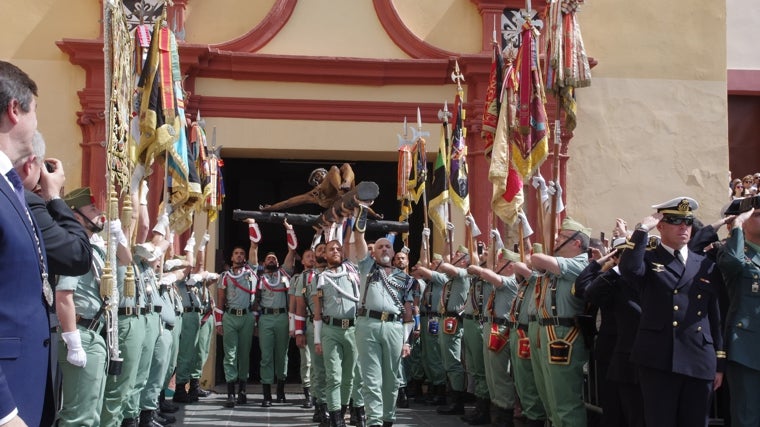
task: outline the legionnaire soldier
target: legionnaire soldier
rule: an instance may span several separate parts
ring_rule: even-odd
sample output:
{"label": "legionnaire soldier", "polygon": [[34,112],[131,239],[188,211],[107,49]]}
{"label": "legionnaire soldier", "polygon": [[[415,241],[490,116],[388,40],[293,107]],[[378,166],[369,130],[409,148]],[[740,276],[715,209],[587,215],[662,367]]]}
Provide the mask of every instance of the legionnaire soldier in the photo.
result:
{"label": "legionnaire soldier", "polygon": [[[225,378],[227,385],[227,399],[224,403],[225,407],[233,408],[237,404],[247,403],[246,386],[249,373],[250,355],[255,321],[252,309],[255,297],[255,290],[258,283],[258,277],[255,271],[246,260],[246,250],[238,246],[233,248],[231,259],[232,268],[222,274],[217,289],[217,306],[214,310],[216,329],[217,333],[223,337],[224,358],[223,363]],[[249,238],[253,244],[253,240],[260,241],[261,235],[258,226],[253,220],[249,218]],[[236,400],[236,384],[238,384],[238,396]]]}
{"label": "legionnaire soldier", "polygon": [[[518,283],[514,271],[520,258],[518,254],[502,248],[499,253],[495,271],[475,265],[468,267],[469,272],[485,283],[483,287],[483,297],[485,301],[483,315],[485,321],[482,332],[483,334],[485,375],[488,386],[489,398],[486,402],[479,401],[482,412],[489,413],[489,403],[491,403],[490,420],[493,426],[514,426],[513,417],[513,409],[515,401],[514,382],[511,375],[507,374],[510,363],[511,350],[509,344],[510,326],[509,318],[510,308],[518,292]],[[471,420],[470,425],[483,425],[490,417],[482,416]]]}
{"label": "legionnaire soldier", "polygon": [[[426,285],[422,294],[420,308],[421,337],[423,365],[428,382],[427,396],[416,396],[415,402],[437,406],[446,404],[446,373],[443,365],[439,343],[440,325],[440,316],[437,309],[437,302],[441,299],[443,284],[437,284],[431,281],[426,281]],[[435,272],[443,260],[441,254],[434,254],[429,269]],[[413,276],[419,280],[423,280],[422,271],[428,267],[418,265],[412,272]]]}
{"label": "legionnaire soldier", "polygon": [[215,301],[210,291],[209,287],[216,284],[219,279],[219,274],[205,271],[206,259],[206,247],[210,237],[206,232],[198,249],[196,261],[198,267],[203,273],[207,273],[206,278],[197,286],[199,298],[201,303],[201,310],[200,323],[197,342],[193,350],[194,356],[190,372],[190,392],[192,392],[197,388],[198,397],[208,397],[212,392],[201,388],[200,383],[200,378],[210,350],[211,338],[214,333],[215,326],[214,315]]}
{"label": "legionnaire soldier", "polygon": [[450,402],[448,406],[441,406],[437,408],[437,412],[445,415],[464,414],[465,375],[461,360],[461,353],[463,330],[462,315],[471,284],[470,277],[466,269],[469,262],[469,254],[467,248],[460,245],[455,253],[453,263],[441,262],[436,272],[423,267],[418,269],[423,278],[433,285],[442,287],[441,298],[433,303],[434,310],[438,310],[439,322],[439,343],[441,355],[451,390]]}
{"label": "legionnaire soldier", "polygon": [[[424,369],[422,365],[421,344],[420,336],[421,334],[419,308],[421,299],[421,295],[424,290],[424,281],[420,280],[415,280],[412,291],[414,299],[413,307],[417,310],[413,313],[414,327],[410,340],[411,350],[410,356],[402,360],[401,364],[400,375],[401,385],[398,392],[397,405],[398,408],[409,408],[409,398],[421,393],[422,382],[424,382]],[[409,274],[409,248],[405,247],[400,251],[395,254],[393,260],[393,266]]]}
{"label": "legionnaire soldier", "polygon": [[[302,407],[306,409],[314,408],[314,403],[311,394],[311,370],[312,360],[311,351],[307,345],[299,346],[300,366],[300,375],[304,393],[305,401]],[[295,274],[292,278],[292,282],[288,292],[288,302],[289,336],[295,339],[296,329],[295,325],[297,313],[296,293],[296,289],[304,287],[301,282],[303,279],[303,274]],[[308,248],[301,254],[301,260],[304,270],[308,270],[314,267],[316,262],[313,248]],[[299,332],[303,335],[303,329]]]}
{"label": "legionnaire soldier", "polygon": [[[284,268],[280,268],[276,254],[271,252],[266,255],[263,263],[264,271],[259,276],[254,309],[259,314],[258,325],[258,334],[261,353],[260,372],[263,389],[262,407],[271,407],[271,385],[276,382],[277,386],[276,403],[285,403],[286,399],[284,388],[287,374],[288,349],[289,345],[288,292],[296,254],[297,240],[291,225],[285,222],[289,250],[284,262]],[[258,242],[252,241],[250,250],[251,262],[258,265]]]}
{"label": "legionnaire soldier", "polygon": [[[707,426],[711,392],[721,386],[726,355],[723,345],[719,308],[719,292],[724,282],[719,270],[711,260],[688,249],[694,214],[699,205],[693,198],[679,197],[653,207],[658,212],[646,217],[636,227],[630,239],[634,247],[622,254],[619,266],[622,275],[639,288],[642,313],[631,359],[638,367],[644,405],[645,422],[648,427],[667,426]],[[660,232],[661,241],[654,250],[647,251],[648,232],[655,228]]]}
{"label": "legionnaire soldier", "polygon": [[345,427],[345,416],[352,390],[354,369],[357,357],[354,328],[359,297],[359,278],[357,269],[348,261],[344,262],[341,241],[333,240],[327,243],[325,250],[327,266],[319,276],[317,287],[311,296],[314,303],[315,351],[322,354],[325,366],[326,384],[325,394],[330,418],[330,427]]}
{"label": "legionnaire soldier", "polygon": [[726,343],[728,360],[726,368],[726,373],[731,399],[731,425],[745,427],[760,427],[760,408],[755,404],[760,388],[760,362],[757,357],[759,344],[752,329],[756,321],[760,321],[760,277],[760,211],[750,206],[758,206],[759,196],[754,196],[741,210],[749,209],[734,217],[729,237],[718,257],[718,264],[723,274],[729,296],[729,307],[726,319],[727,335],[732,338]]}
{"label": "legionnaire soldier", "polygon": [[392,425],[395,419],[395,405],[399,383],[398,374],[400,359],[409,355],[410,347],[408,340],[414,326],[412,315],[413,296],[411,290],[414,279],[391,265],[394,253],[391,243],[387,238],[377,239],[371,256],[369,257],[362,224],[366,224],[366,207],[361,206],[355,227],[356,236],[351,253],[351,260],[358,265],[361,279],[361,300],[356,325],[356,341],[362,343],[359,347],[359,361],[362,373],[364,403],[365,404],[368,426]]}
{"label": "legionnaire soldier", "polygon": [[[90,272],[78,277],[60,276],[56,289],[55,305],[62,331],[58,348],[58,359],[62,376],[62,405],[59,415],[58,426],[99,426],[103,392],[105,385],[108,355],[104,338],[100,335],[103,325],[105,304],[100,292],[100,281],[105,264],[106,252],[105,246],[92,243],[92,266]],[[90,238],[96,233],[102,230],[104,214],[94,206],[89,188],[78,188],[62,198],[72,210]]]}
{"label": "legionnaire soldier", "polygon": [[538,253],[528,255],[526,264],[533,270],[546,273],[542,285],[538,311],[539,323],[539,341],[531,351],[534,374],[537,382],[543,382],[546,394],[542,399],[548,406],[548,411],[553,424],[557,426],[586,426],[586,411],[582,396],[584,379],[583,374],[583,366],[588,360],[588,351],[582,338],[580,329],[577,325],[575,317],[583,313],[585,306],[584,300],[574,295],[573,286],[576,278],[588,263],[587,251],[591,230],[569,218],[565,218],[555,241],[554,256]]}
{"label": "legionnaire soldier", "polygon": [[[296,304],[294,332],[297,346],[308,346],[312,356],[311,382],[312,388],[312,394],[316,400],[315,409],[312,421],[327,423],[329,418],[324,394],[325,386],[325,369],[322,355],[315,352],[314,343],[314,329],[313,325],[314,311],[314,301],[310,296],[316,288],[319,276],[326,264],[325,255],[325,243],[320,243],[315,248],[312,256],[307,252],[304,256],[304,265],[311,264],[311,267],[304,270],[296,284],[295,297]],[[313,264],[309,259],[313,257]]]}

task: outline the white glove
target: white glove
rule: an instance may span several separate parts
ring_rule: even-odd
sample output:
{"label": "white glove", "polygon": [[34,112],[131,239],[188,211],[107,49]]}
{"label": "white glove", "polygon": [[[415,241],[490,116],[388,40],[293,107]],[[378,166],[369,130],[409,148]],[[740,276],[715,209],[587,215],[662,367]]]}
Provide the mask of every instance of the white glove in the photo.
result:
{"label": "white glove", "polygon": [[474,218],[471,214],[468,214],[465,218],[465,224],[472,229],[471,230],[472,237],[477,237],[481,235],[482,234],[477,225]]}
{"label": "white glove", "polygon": [[431,232],[430,228],[426,227],[424,227],[422,231],[422,236],[426,238],[429,238],[431,234]]}
{"label": "white glove", "polygon": [[78,367],[85,368],[87,361],[87,356],[82,346],[79,329],[71,332],[63,332],[61,336],[67,347],[67,361],[71,364]]}
{"label": "white glove", "polygon": [[143,180],[141,184],[140,200],[139,201],[140,205],[145,206],[147,206],[148,202],[148,198],[149,188],[147,181]]}
{"label": "white glove", "polygon": [[210,240],[210,234],[207,232],[205,232],[201,240],[200,247],[201,248],[205,248],[208,243]]}
{"label": "white glove", "polygon": [[153,231],[164,236],[168,236],[169,222],[169,213],[164,212],[159,218],[156,224],[153,229]]}
{"label": "white glove", "polygon": [[185,261],[181,260],[181,259],[174,258],[168,260],[164,262],[164,271],[171,271],[184,266]]}
{"label": "white glove", "polygon": [[133,172],[131,177],[130,192],[135,193],[140,190],[141,182],[143,182],[145,171],[144,165],[140,164],[137,164]]}
{"label": "white glove", "polygon": [[215,281],[219,279],[219,274],[217,273],[208,273],[208,275],[206,277],[207,280],[211,281]]}
{"label": "white glove", "polygon": [[125,235],[122,229],[121,222],[119,219],[109,220],[108,223],[109,232],[114,239],[120,244],[126,247],[129,246]]}
{"label": "white glove", "polygon": [[202,274],[196,273],[195,274],[191,274],[187,281],[187,285],[189,286],[193,286],[199,282],[203,280],[203,278]]}
{"label": "white glove", "polygon": [[161,278],[158,283],[160,285],[171,285],[177,281],[178,280],[177,276],[173,273],[167,273],[169,274],[164,274]]}
{"label": "white glove", "polygon": [[454,231],[455,229],[455,228],[454,224],[450,222],[446,222],[446,229],[449,231]]}
{"label": "white glove", "polygon": [[564,205],[562,201],[562,189],[559,183],[553,183],[553,181],[551,187],[554,188],[554,192],[556,192],[557,207],[556,209],[557,213],[562,212],[564,209]]}
{"label": "white glove", "polygon": [[193,232],[188,240],[187,239],[186,245],[184,249],[184,252],[188,252],[192,253],[195,249],[196,241],[194,236],[194,232]]}
{"label": "white glove", "polygon": [[410,248],[406,247],[408,246],[404,246],[401,248],[401,252],[407,254],[411,253],[410,252]]}
{"label": "white glove", "polygon": [[542,193],[546,192],[547,190],[547,186],[545,181],[543,177],[539,175],[537,175],[532,178],[532,183],[533,187],[537,189]]}
{"label": "white glove", "polygon": [[524,211],[520,211],[517,216],[522,228],[523,237],[528,237],[534,234],[534,232],[531,227],[529,223],[526,215]]}
{"label": "white glove", "polygon": [[494,239],[495,243],[495,249],[498,250],[502,249],[504,246],[503,241],[498,230],[499,229],[493,228],[490,233],[491,237]]}

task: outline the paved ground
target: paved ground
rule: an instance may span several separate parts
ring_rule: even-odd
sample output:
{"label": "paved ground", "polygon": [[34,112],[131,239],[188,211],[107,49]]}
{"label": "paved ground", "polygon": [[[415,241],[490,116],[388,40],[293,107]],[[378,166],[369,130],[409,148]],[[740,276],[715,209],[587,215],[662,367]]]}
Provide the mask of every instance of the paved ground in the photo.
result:
{"label": "paved ground", "polygon": [[[269,426],[290,427],[313,426],[317,424],[311,422],[313,410],[301,408],[303,397],[298,386],[288,384],[286,390],[287,404],[274,404],[269,408],[260,408],[261,392],[261,385],[249,385],[247,390],[255,392],[248,395],[250,403],[230,409],[222,407],[222,403],[226,396],[222,394],[222,387],[218,387],[219,394],[215,394],[203,399],[199,403],[190,405],[181,405],[180,411],[175,414],[178,420],[175,426]],[[438,415],[435,411],[435,407],[411,403],[411,408],[398,410],[397,417],[394,427],[416,426],[457,427],[468,426],[456,416],[446,416]],[[467,410],[472,410],[468,405]]]}

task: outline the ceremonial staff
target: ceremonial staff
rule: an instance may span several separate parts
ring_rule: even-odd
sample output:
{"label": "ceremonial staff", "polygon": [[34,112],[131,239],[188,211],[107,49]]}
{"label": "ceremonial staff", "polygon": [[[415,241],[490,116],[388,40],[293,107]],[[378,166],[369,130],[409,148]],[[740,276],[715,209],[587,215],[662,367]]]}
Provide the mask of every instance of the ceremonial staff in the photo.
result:
{"label": "ceremonial staff", "polygon": [[[443,110],[439,110],[438,115],[439,120],[442,120],[444,131],[445,151],[443,154],[445,157],[445,164],[444,168],[445,176],[445,186],[449,186],[450,140],[448,130],[448,120],[452,115],[448,110],[446,101]],[[445,233],[449,254],[449,260],[453,260],[453,232],[446,227]],[[448,223],[451,221],[451,213],[450,200],[448,197],[444,206],[446,211],[445,215]],[[453,72],[452,77],[453,79],[454,73]]]}
{"label": "ceremonial staff", "polygon": [[[423,214],[425,227],[429,228],[427,189],[426,183],[427,179],[426,141],[423,137],[430,136],[429,132],[422,132],[422,126],[421,113],[419,107],[417,109],[417,130],[412,129],[413,134],[416,141],[417,157],[415,166],[420,176],[417,176],[417,180],[423,182],[422,196],[423,200]],[[429,236],[423,236],[422,243],[425,250],[424,255],[423,265],[429,265],[429,246],[430,248]]]}

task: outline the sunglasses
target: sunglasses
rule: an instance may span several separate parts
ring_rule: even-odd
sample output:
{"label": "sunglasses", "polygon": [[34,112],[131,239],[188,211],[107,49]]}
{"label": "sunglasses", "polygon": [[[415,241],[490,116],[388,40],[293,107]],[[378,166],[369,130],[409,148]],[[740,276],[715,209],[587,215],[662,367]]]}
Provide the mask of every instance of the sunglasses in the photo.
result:
{"label": "sunglasses", "polygon": [[684,217],[664,216],[661,221],[673,225],[679,225],[684,224],[688,226],[692,225],[694,221],[694,218],[688,217]]}

